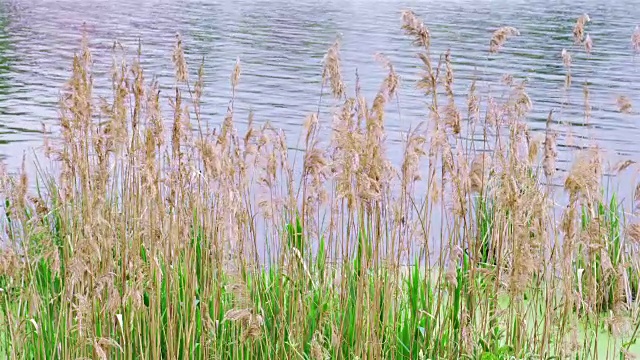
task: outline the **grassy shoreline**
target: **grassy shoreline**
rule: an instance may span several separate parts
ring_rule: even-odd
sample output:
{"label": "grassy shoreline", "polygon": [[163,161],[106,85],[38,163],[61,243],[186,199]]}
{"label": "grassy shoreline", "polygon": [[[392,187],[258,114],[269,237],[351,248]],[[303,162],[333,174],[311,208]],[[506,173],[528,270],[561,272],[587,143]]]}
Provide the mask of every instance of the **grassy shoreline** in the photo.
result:
{"label": "grassy shoreline", "polygon": [[[390,61],[379,58],[388,73],[372,102],[342,83],[339,42],[331,46],[324,61],[323,88],[337,105],[332,120],[309,114],[300,139],[305,154],[291,159],[282,130],[249,119],[246,133],[239,134],[234,124],[234,97],[242,75],[239,62],[231,75],[232,97],[222,126],[210,129],[199,108],[204,89],[202,65],[194,82],[185,62],[182,40],[177,39],[173,59],[176,71],[175,93],[167,99],[174,112],[166,119],[160,105],[165,97],[140,66],[141,51],[129,64],[114,51],[111,99],[97,98],[93,92],[92,60],[86,41],[74,59],[72,76],[64,89],[60,105],[60,139],[46,139],[44,148],[52,169],[38,163],[35,180],[26,173],[1,177],[0,190],[6,199],[1,225],[7,245],[0,248],[0,355],[10,359],[162,359],[453,359],[629,358],[640,350],[633,340],[639,335],[640,226],[614,195],[606,196],[602,155],[596,146],[577,153],[560,190],[550,185],[555,178],[557,150],[552,112],[540,140],[527,127],[526,118],[533,105],[526,92],[526,82],[506,77],[507,95],[479,94],[473,81],[463,105],[453,92],[454,73],[450,53],[431,55],[429,30],[413,12],[403,12],[402,29],[414,39],[423,75],[418,85],[428,100],[428,121],[406,134],[402,162],[395,167],[386,156],[385,111],[397,95],[399,80]],[[490,42],[489,53],[496,53],[518,29],[498,28]],[[591,51],[584,29],[589,18],[579,17],[573,35]],[[560,191],[569,197],[561,219],[556,218],[554,200]],[[616,172],[629,171],[636,165],[629,161],[618,166]],[[570,80],[570,60],[562,53]],[[321,129],[330,129],[330,139],[320,135]],[[425,194],[416,190],[418,184],[427,185]]]}

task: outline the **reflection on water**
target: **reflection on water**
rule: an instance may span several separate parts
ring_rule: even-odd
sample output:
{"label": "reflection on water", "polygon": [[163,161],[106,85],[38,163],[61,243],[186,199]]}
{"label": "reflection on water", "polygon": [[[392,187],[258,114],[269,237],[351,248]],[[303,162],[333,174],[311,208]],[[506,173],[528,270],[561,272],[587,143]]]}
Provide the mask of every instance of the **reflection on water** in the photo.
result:
{"label": "reflection on water", "polygon": [[[400,10],[412,7],[424,20],[432,31],[434,52],[443,52],[450,48],[456,74],[455,90],[461,95],[459,106],[465,107],[463,96],[474,77],[495,95],[501,94],[492,87],[506,72],[517,78],[527,78],[534,108],[530,117],[532,129],[542,129],[549,109],[556,109],[556,121],[571,125],[571,137],[565,129],[559,139],[561,148],[579,146],[579,139],[594,138],[605,148],[616,154],[635,157],[640,153],[636,140],[640,134],[636,114],[622,115],[617,112],[615,101],[618,95],[627,95],[634,103],[639,85],[638,64],[631,51],[630,40],[640,9],[633,0],[605,4],[597,1],[518,0],[388,1],[353,0],[343,1],[284,0],[188,1],[115,0],[109,1],[66,0],[62,1],[0,0],[0,153],[14,166],[27,148],[39,145],[41,122],[55,124],[59,90],[69,73],[70,59],[78,45],[83,21],[87,23],[98,74],[108,73],[111,59],[109,49],[116,38],[134,53],[138,39],[142,40],[145,70],[157,77],[166,89],[172,85],[171,50],[175,32],[183,33],[190,62],[195,65],[205,56],[207,90],[202,111],[213,125],[222,121],[230,92],[228,77],[237,57],[244,65],[237,103],[239,124],[252,109],[258,121],[272,121],[295,138],[306,115],[316,110],[320,92],[321,58],[338,33],[342,37],[344,74],[352,88],[357,68],[361,78],[363,91],[372,97],[385,74],[373,56],[380,51],[392,60],[403,79],[400,101],[401,115],[391,106],[387,120],[390,141],[398,141],[401,132],[426,119],[425,100],[413,86],[420,66],[409,40],[399,29]],[[585,11],[593,18],[587,29],[594,41],[594,51],[590,57],[573,44],[572,31],[576,17]],[[492,30],[503,25],[516,26],[523,35],[511,40],[501,54],[489,56],[487,50]],[[565,72],[560,55],[563,47],[573,52],[573,86],[566,93],[563,89]],[[582,87],[585,82],[589,83],[592,109],[591,126],[584,126]],[[389,155],[398,159],[401,148],[392,146]],[[108,77],[97,79],[96,84],[106,90]]]}

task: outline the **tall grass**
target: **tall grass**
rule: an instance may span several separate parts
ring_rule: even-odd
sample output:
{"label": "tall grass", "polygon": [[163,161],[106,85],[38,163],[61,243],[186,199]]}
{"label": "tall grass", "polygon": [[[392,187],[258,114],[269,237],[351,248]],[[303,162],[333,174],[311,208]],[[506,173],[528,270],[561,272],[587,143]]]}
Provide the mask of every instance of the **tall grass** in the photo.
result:
{"label": "tall grass", "polygon": [[[159,85],[140,68],[140,51],[131,63],[114,57],[111,98],[102,100],[93,94],[92,60],[86,41],[73,61],[73,71],[60,100],[59,138],[47,140],[46,150],[50,166],[37,164],[38,173],[2,177],[4,245],[0,248],[0,352],[8,359],[192,359],[384,359],[630,358],[640,324],[638,298],[640,229],[603,182],[603,159],[597,147],[578,153],[564,180],[556,174],[556,146],[552,112],[542,142],[527,128],[526,117],[532,106],[524,82],[508,80],[509,93],[501,98],[479,93],[474,81],[470,86],[464,111],[453,91],[454,74],[450,52],[435,58],[430,49],[431,32],[413,12],[404,12],[402,28],[414,41],[423,69],[418,85],[428,99],[429,120],[406,134],[402,161],[396,165],[386,157],[385,110],[397,95],[399,79],[390,61],[380,58],[388,73],[371,104],[357,88],[351,92],[342,80],[339,42],[334,43],[325,58],[323,83],[338,105],[331,119],[308,115],[301,138],[305,152],[299,160],[290,154],[282,130],[250,120],[243,135],[235,127],[234,97],[242,75],[238,62],[230,78],[233,91],[222,126],[212,129],[200,110],[204,87],[202,66],[194,82],[185,60],[181,38],[177,38],[173,60],[176,71],[175,91],[170,95],[171,117],[162,112]],[[487,53],[498,52],[518,30],[504,27],[495,32]],[[554,200],[566,193],[569,199],[559,220]],[[582,41],[586,17],[577,25],[576,40]],[[564,181],[564,190],[552,185]]]}

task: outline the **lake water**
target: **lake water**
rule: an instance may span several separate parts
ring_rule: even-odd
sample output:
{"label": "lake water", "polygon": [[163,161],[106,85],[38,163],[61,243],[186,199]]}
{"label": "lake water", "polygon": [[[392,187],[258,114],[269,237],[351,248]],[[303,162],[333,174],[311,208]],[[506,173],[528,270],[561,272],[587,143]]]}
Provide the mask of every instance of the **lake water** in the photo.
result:
{"label": "lake water", "polygon": [[[398,107],[390,106],[386,124],[391,142],[399,141],[402,132],[427,118],[426,99],[414,88],[420,63],[411,44],[400,28],[400,11],[411,7],[431,29],[433,52],[437,54],[450,48],[456,77],[455,87],[462,98],[474,77],[487,84],[498,82],[505,73],[529,80],[529,92],[534,104],[530,119],[532,129],[542,129],[549,109],[556,109],[556,120],[572,125],[572,137],[560,136],[559,145],[566,148],[582,137],[594,138],[613,155],[625,158],[637,158],[640,153],[640,120],[637,112],[623,115],[617,111],[616,97],[625,94],[640,110],[640,58],[636,59],[631,48],[631,35],[640,18],[640,8],[636,0],[617,1],[607,4],[599,1],[519,0],[385,1],[361,0],[320,1],[302,0],[168,1],[0,0],[0,155],[10,167],[17,167],[24,152],[41,144],[41,123],[56,124],[59,90],[69,74],[72,54],[78,49],[83,21],[87,24],[98,75],[97,86],[106,89],[109,81],[106,73],[110,66],[113,40],[118,40],[134,55],[139,38],[142,42],[146,74],[156,76],[167,90],[172,84],[171,54],[176,32],[183,35],[193,75],[200,59],[205,58],[206,86],[203,110],[206,119],[214,125],[222,122],[230,94],[229,76],[237,57],[242,61],[242,76],[236,105],[239,110],[236,119],[241,125],[250,109],[258,122],[271,121],[295,139],[301,128],[304,117],[317,109],[320,90],[321,59],[337,35],[341,37],[344,72],[352,91],[357,67],[366,94],[372,99],[385,74],[373,56],[380,51],[390,58],[403,78]],[[592,18],[586,29],[595,42],[591,57],[573,43],[572,31],[576,18],[585,11]],[[489,56],[488,46],[492,31],[503,25],[518,27],[522,36],[510,40],[500,54]],[[574,53],[573,84],[568,93],[563,90],[565,72],[560,54],[563,47]],[[592,113],[591,126],[584,127],[582,85],[586,80],[590,83]],[[390,146],[390,156],[399,161],[401,146]],[[461,98],[460,107],[467,107]]]}

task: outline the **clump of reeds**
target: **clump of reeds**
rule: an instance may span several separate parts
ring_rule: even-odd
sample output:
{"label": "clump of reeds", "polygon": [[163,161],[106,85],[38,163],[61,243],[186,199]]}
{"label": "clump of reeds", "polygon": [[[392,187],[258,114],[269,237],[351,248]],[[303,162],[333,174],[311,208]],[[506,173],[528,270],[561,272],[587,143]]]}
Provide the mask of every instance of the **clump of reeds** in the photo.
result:
{"label": "clump of reeds", "polygon": [[[359,73],[352,93],[342,79],[339,44],[335,42],[324,57],[322,86],[328,86],[336,102],[331,120],[318,111],[304,119],[302,163],[292,162],[285,132],[251,114],[242,133],[236,125],[235,101],[242,75],[238,59],[231,74],[231,98],[221,125],[214,129],[199,108],[204,92],[203,65],[192,84],[181,38],[177,37],[173,59],[176,81],[166,95],[143,71],[140,51],[131,63],[114,47],[111,98],[98,98],[93,90],[92,58],[85,38],[61,97],[58,139],[46,139],[54,171],[37,164],[37,174],[27,174],[25,162],[15,177],[0,171],[0,191],[5,197],[0,228],[0,354],[8,359],[145,358],[244,359],[279,358],[331,359],[584,358],[596,358],[603,328],[613,334],[606,343],[616,357],[629,355],[637,330],[640,228],[635,220],[626,223],[616,194],[606,196],[601,153],[596,147],[579,153],[566,174],[557,170],[557,124],[549,112],[544,133],[536,135],[526,121],[535,105],[527,93],[526,82],[515,75],[504,77],[505,96],[484,93],[476,79],[469,84],[466,120],[457,107],[455,65],[448,50],[437,65],[431,63],[431,34],[413,11],[402,14],[402,27],[418,47],[424,71],[417,86],[426,92],[428,119],[407,133],[399,165],[387,157],[387,108],[400,93],[399,76],[388,58],[377,56],[387,72],[372,103],[361,92]],[[505,27],[493,34],[490,51],[496,53],[517,30]],[[556,217],[558,179],[568,196],[560,222]],[[589,88],[584,84],[585,117],[589,109]],[[563,50],[563,62],[569,74],[570,55]],[[161,110],[168,94],[169,112]],[[634,165],[624,161],[617,172]],[[640,204],[638,188],[633,202]]]}

